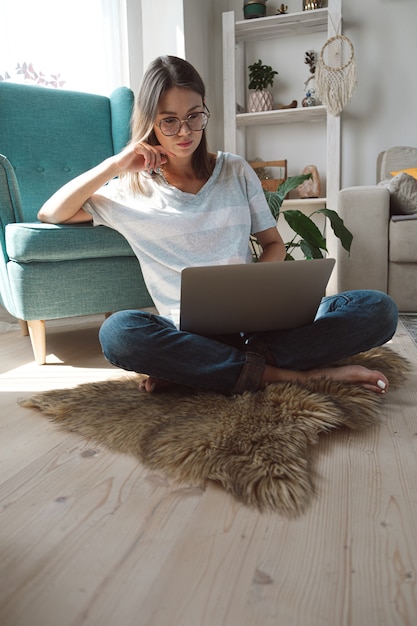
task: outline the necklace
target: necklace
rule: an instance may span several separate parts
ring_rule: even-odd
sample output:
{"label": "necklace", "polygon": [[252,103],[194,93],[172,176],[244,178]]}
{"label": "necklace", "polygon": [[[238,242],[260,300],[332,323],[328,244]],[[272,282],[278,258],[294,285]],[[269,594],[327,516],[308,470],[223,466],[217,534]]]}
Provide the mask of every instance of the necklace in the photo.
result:
{"label": "necklace", "polygon": [[160,175],[164,182],[168,185],[170,184],[167,179],[163,168],[161,167],[159,167],[157,171],[156,169],[156,173]]}
{"label": "necklace", "polygon": [[[176,183],[169,180],[168,179],[166,174],[164,170],[164,168],[160,167],[159,169],[159,173],[163,180],[168,186],[178,188],[176,189],[183,190],[184,185],[181,183]],[[171,175],[168,176],[171,178]]]}

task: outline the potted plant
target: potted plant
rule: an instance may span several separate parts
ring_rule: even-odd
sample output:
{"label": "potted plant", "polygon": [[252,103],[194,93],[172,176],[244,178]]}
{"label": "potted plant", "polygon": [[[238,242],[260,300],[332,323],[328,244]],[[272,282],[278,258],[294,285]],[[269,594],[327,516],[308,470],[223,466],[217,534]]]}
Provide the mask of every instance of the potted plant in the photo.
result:
{"label": "potted plant", "polygon": [[[296,188],[305,180],[311,177],[311,174],[289,177],[279,185],[278,190],[273,192],[264,191],[271,212],[276,220],[282,215],[295,234],[290,241],[285,242],[286,252],[286,260],[294,260],[293,254],[296,249],[300,249],[306,259],[313,259],[322,258],[327,250],[325,237],[311,218],[316,214],[323,214],[329,221],[335,235],[340,241],[343,248],[349,253],[353,237],[351,233],[345,226],[342,219],[335,211],[325,208],[317,210],[308,216],[298,210],[292,209],[281,211],[281,206],[288,192]],[[251,237],[251,245],[254,261],[259,257],[259,247],[255,238]]]}
{"label": "potted plant", "polygon": [[249,72],[249,82],[248,87],[250,91],[248,99],[248,110],[251,112],[255,112],[272,110],[273,106],[273,101],[272,94],[268,89],[268,87],[272,87],[274,82],[275,76],[278,75],[278,71],[273,70],[271,66],[265,65],[260,59],[255,63],[248,66]]}

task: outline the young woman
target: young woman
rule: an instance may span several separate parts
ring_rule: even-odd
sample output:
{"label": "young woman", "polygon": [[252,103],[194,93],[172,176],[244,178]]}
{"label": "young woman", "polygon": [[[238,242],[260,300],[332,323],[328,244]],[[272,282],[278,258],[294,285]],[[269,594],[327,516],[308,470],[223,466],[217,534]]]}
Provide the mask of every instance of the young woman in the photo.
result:
{"label": "young woman", "polygon": [[207,337],[179,331],[173,321],[173,313],[179,309],[181,271],[185,266],[250,262],[249,234],[255,234],[263,250],[260,261],[284,261],[285,249],[256,174],[243,158],[219,151],[216,155],[208,151],[205,131],[210,115],[205,99],[205,87],[197,71],[186,61],[176,57],[166,56],[155,59],[145,74],[132,117],[132,139],[126,148],[75,179],[56,192],[38,212],[40,221],[55,223],[91,221],[116,229],[128,240],[140,262],[146,284],[158,310],[158,315],[136,310],[117,312],[107,319],[100,330],[100,339],[105,357],[113,364],[124,369],[149,374],[143,388],[148,392],[169,382],[224,393],[241,393],[247,390],[257,390],[269,383],[283,380],[304,382],[309,379],[325,377],[360,385],[378,394],[388,390],[388,381],[383,373],[358,366],[329,367],[330,363],[387,342],[395,332],[398,314],[396,305],[386,294],[373,291],[354,291],[323,299],[314,323],[303,328],[229,337]]}

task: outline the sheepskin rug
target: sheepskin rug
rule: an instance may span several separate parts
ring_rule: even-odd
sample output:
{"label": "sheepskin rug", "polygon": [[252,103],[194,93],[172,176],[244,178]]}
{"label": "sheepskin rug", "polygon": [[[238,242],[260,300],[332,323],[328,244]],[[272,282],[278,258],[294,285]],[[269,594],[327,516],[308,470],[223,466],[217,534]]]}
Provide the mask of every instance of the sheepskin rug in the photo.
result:
{"label": "sheepskin rug", "polygon": [[[318,443],[319,435],[340,428],[358,430],[371,427],[378,423],[385,397],[350,384],[319,380],[302,385],[290,383],[271,384],[262,391],[230,396],[180,389],[149,394],[139,390],[140,375],[124,375],[117,379],[80,385],[74,388],[38,393],[19,401],[22,406],[39,410],[62,428],[117,452],[136,455],[145,466],[179,482],[203,487],[209,481],[215,481],[241,502],[262,511],[275,511],[287,517],[296,517],[305,511],[314,494],[314,474],[311,457],[312,446]],[[410,367],[407,361],[388,347],[380,347],[336,364],[358,363],[384,372],[390,381],[391,389],[402,383]]]}

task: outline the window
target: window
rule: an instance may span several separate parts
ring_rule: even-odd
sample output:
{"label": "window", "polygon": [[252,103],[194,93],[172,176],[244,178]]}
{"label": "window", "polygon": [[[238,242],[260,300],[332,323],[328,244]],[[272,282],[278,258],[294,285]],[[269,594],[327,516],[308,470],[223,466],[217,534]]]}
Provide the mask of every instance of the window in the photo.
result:
{"label": "window", "polygon": [[47,85],[108,95],[115,88],[121,85],[129,86],[125,4],[125,0],[72,0],[68,2],[58,2],[54,0],[15,0],[3,3],[0,24],[0,76],[4,79],[9,76],[11,80],[19,82],[39,82]]}

